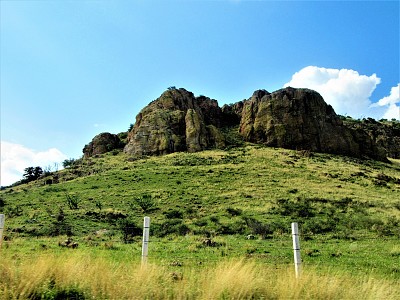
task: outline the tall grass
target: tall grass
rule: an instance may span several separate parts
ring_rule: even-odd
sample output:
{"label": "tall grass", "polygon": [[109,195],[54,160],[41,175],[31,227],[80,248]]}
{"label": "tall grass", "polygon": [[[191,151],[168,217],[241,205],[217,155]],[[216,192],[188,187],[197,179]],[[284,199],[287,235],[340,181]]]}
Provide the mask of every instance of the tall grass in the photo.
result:
{"label": "tall grass", "polygon": [[241,260],[221,261],[212,266],[195,266],[178,269],[153,264],[141,265],[136,262],[116,262],[106,258],[95,257],[81,250],[62,254],[44,254],[36,258],[24,258],[17,260],[7,257],[0,261],[0,299],[170,299],[333,299],[399,299],[400,289],[394,282],[368,277],[352,277],[344,273],[321,271],[314,269],[305,270],[300,279],[296,279],[292,269],[276,269],[271,266]]}

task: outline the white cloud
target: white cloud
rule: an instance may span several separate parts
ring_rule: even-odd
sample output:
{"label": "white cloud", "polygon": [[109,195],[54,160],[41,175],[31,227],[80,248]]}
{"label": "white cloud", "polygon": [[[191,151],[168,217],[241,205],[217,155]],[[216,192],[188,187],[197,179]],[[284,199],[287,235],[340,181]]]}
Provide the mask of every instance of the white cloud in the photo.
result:
{"label": "white cloud", "polygon": [[37,151],[27,148],[22,145],[12,143],[4,141],[1,141],[1,176],[0,185],[5,186],[9,185],[21,179],[25,168],[32,166],[40,166],[44,168],[48,166],[54,166],[55,163],[60,163],[68,157],[57,149],[53,148],[43,151]]}
{"label": "white cloud", "polygon": [[371,106],[373,107],[377,107],[381,106],[386,108],[386,112],[383,114],[383,118],[390,120],[394,118],[400,120],[400,106],[396,104],[400,104],[400,83],[396,86],[391,88],[391,90],[390,95],[385,97],[381,99],[376,103]]}
{"label": "white cloud", "polygon": [[374,116],[374,112],[370,98],[376,87],[381,81],[375,74],[369,76],[361,75],[356,71],[347,69],[331,69],[312,66],[308,66],[295,73],[290,81],[284,85],[301,88],[309,88],[315,90],[320,93],[324,100],[334,108],[336,113],[343,115],[348,115],[356,118],[368,116]]}

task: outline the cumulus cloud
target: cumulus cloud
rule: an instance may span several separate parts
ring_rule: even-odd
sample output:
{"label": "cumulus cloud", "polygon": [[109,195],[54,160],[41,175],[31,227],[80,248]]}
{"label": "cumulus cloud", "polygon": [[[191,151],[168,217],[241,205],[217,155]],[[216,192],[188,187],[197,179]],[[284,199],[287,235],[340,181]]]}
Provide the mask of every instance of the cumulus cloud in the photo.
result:
{"label": "cumulus cloud", "polygon": [[320,93],[327,103],[331,105],[338,114],[351,116],[357,118],[369,116],[377,117],[376,115],[378,111],[382,111],[382,109],[375,111],[370,98],[376,87],[382,81],[375,73],[369,76],[360,74],[356,71],[347,69],[331,69],[314,66],[308,66],[295,73],[290,81],[283,86],[301,87],[313,89]]}
{"label": "cumulus cloud", "polygon": [[36,151],[23,146],[23,145],[11,143],[5,141],[1,141],[1,178],[0,182],[1,186],[7,186],[21,179],[25,168],[32,166],[40,166],[44,168],[48,166],[54,166],[55,163],[60,163],[68,157],[57,149],[53,148],[43,151]]}
{"label": "cumulus cloud", "polygon": [[391,120],[392,119],[396,119],[400,120],[400,83],[396,86],[391,88],[391,90],[390,95],[385,97],[381,99],[376,103],[371,106],[374,107],[385,107],[386,109],[385,113],[383,114],[383,118]]}

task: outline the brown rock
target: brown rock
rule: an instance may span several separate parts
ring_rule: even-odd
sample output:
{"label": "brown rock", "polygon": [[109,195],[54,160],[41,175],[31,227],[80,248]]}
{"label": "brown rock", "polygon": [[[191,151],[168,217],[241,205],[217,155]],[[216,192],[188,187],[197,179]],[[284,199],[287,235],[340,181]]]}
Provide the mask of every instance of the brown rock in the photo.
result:
{"label": "brown rock", "polygon": [[116,149],[122,148],[123,146],[118,136],[114,134],[109,133],[105,132],[95,136],[90,143],[86,145],[83,149],[84,156],[85,158],[93,156],[98,154],[102,154],[113,150]]}
{"label": "brown rock", "polygon": [[[124,149],[125,152],[134,155],[158,155],[182,151],[196,152],[209,148],[219,147],[224,144],[221,137],[218,133],[222,118],[222,112],[218,105],[217,101],[204,96],[195,97],[192,93],[184,89],[177,89],[173,88],[166,91],[157,99],[144,108],[136,117],[136,123],[128,135],[128,142]],[[210,125],[214,126],[212,130],[206,130]]]}
{"label": "brown rock", "polygon": [[[381,135],[377,137],[363,128],[352,128],[343,125],[342,120],[317,92],[307,89],[297,89],[288,87],[271,93],[265,90],[256,90],[251,98],[219,108],[217,101],[204,96],[196,97],[190,92],[184,89],[170,88],[147,106],[137,115],[135,124],[129,133],[124,151],[134,156],[147,155],[158,155],[181,151],[195,152],[210,148],[222,148],[229,144],[233,144],[242,139],[249,142],[265,144],[269,146],[345,155],[356,157],[367,157],[379,160],[386,161],[386,153],[382,147],[399,148],[388,139],[379,143]],[[239,125],[239,137],[233,136],[231,130],[226,132],[220,129],[227,127],[232,128]]]}
{"label": "brown rock", "polygon": [[[360,120],[354,120],[350,118],[344,118],[343,116],[345,126],[357,132],[363,132],[369,135],[370,138],[379,146],[385,149],[387,157],[398,159],[400,158],[400,123],[397,121],[389,121],[385,120],[377,121],[371,118]],[[362,139],[362,136],[359,138]]]}
{"label": "brown rock", "polygon": [[251,98],[244,103],[239,131],[245,140],[256,143],[262,143],[270,146],[302,150],[306,150],[359,157],[368,157],[386,161],[386,156],[383,150],[363,131],[355,131],[345,127],[330,105],[326,104],[322,97],[317,92],[307,89],[296,89],[288,87],[277,91],[270,94],[264,90],[255,92]]}

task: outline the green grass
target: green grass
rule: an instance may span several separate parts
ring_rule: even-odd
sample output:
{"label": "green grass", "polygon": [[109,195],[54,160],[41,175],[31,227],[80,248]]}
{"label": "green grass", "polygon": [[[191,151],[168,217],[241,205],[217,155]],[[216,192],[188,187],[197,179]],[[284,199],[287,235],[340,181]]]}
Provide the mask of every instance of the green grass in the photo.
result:
{"label": "green grass", "polygon": [[[2,190],[0,212],[6,215],[5,236],[1,256],[18,258],[22,263],[26,258],[36,255],[77,251],[58,246],[69,236],[78,243],[80,251],[89,251],[93,257],[103,257],[116,262],[127,260],[140,262],[140,229],[145,215],[151,216],[150,262],[174,270],[188,267],[196,269],[215,264],[224,259],[245,259],[260,265],[275,268],[291,268],[292,260],[290,222],[299,222],[304,268],[313,268],[325,272],[330,271],[372,276],[395,282],[400,276],[398,240],[400,236],[400,160],[391,160],[391,164],[332,155],[248,145],[228,150],[215,150],[196,153],[176,153],[164,156],[132,159],[122,153],[111,153],[88,159],[59,172],[59,184],[43,185],[47,178]],[[255,239],[245,239],[250,234]]]}

